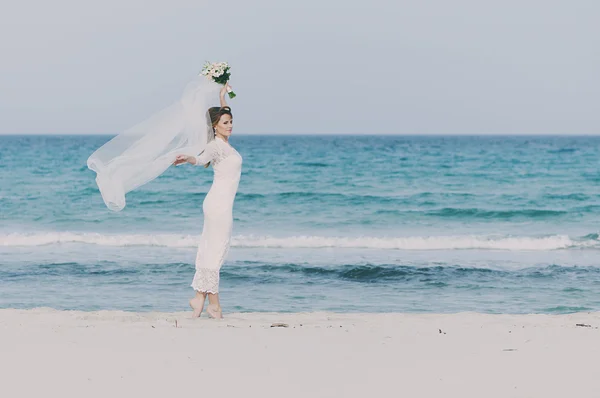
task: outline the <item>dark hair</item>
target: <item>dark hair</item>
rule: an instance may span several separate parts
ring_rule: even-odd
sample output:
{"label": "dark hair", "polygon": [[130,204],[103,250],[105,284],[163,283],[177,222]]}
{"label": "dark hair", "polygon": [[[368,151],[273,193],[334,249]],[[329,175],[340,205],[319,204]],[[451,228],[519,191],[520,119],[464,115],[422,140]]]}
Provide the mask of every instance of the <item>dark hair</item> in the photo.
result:
{"label": "dark hair", "polygon": [[229,106],[226,106],[222,107],[212,107],[208,110],[212,127],[215,128],[219,121],[222,115],[228,115],[232,117],[233,119],[233,116],[231,112],[231,108]]}
{"label": "dark hair", "polygon": [[[222,115],[228,115],[232,117],[231,108],[227,106],[222,107],[212,107],[208,109],[208,112],[213,130],[212,133],[212,139],[216,138],[215,137],[215,129]],[[205,165],[206,169],[210,164],[210,162]],[[210,137],[209,140],[210,142]]]}

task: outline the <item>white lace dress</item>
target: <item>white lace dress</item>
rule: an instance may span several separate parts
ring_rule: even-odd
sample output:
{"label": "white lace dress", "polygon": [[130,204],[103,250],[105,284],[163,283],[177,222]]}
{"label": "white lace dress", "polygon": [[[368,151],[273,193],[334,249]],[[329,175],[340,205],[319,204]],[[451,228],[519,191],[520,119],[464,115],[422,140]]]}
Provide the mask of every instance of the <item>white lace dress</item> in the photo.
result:
{"label": "white lace dress", "polygon": [[204,165],[210,161],[213,167],[214,173],[213,183],[203,202],[204,225],[198,248],[195,264],[196,271],[191,286],[197,291],[209,293],[219,293],[220,269],[229,251],[233,220],[233,205],[241,175],[242,157],[230,144],[217,137],[207,145],[206,150],[196,157],[196,165]]}

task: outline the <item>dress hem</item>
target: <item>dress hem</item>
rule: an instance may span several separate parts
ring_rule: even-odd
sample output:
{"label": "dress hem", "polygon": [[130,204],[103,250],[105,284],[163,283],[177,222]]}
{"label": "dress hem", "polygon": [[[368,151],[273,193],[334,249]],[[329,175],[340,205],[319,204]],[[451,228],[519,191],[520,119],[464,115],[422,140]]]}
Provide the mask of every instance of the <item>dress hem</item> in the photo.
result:
{"label": "dress hem", "polygon": [[218,294],[220,290],[216,289],[204,289],[199,287],[194,284],[189,285],[196,291],[202,293]]}

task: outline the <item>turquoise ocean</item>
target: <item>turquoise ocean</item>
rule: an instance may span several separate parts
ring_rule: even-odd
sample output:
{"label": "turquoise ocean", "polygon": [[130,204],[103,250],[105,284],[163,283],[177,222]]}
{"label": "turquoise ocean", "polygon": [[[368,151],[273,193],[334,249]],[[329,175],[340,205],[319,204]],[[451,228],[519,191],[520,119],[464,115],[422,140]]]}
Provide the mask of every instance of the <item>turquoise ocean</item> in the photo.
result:
{"label": "turquoise ocean", "polygon": [[[238,135],[232,135],[230,142],[244,158],[242,177],[234,207],[233,244],[221,272],[221,298],[225,312],[267,311],[406,312],[562,313],[600,310],[600,136],[424,136],[348,135]],[[212,169],[190,166],[172,167],[157,179],[127,195],[127,207],[116,214],[105,207],[94,180],[95,174],[85,166],[89,155],[112,137],[107,135],[0,136],[0,308],[47,307],[78,310],[176,311],[187,310],[197,242],[202,228],[202,202],[212,183]]]}

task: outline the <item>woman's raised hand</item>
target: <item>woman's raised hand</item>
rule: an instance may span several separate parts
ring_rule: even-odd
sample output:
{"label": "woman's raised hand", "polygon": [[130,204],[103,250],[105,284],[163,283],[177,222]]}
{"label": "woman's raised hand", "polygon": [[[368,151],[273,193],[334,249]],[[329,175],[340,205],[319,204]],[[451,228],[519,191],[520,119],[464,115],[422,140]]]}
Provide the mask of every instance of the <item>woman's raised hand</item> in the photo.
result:
{"label": "woman's raised hand", "polygon": [[177,155],[176,159],[173,164],[173,165],[178,166],[176,165],[182,164],[187,162],[191,163],[190,157],[191,158],[193,157],[186,155]]}
{"label": "woman's raised hand", "polygon": [[227,81],[223,86],[220,91],[220,96],[223,97],[227,94],[227,89],[231,87]]}

